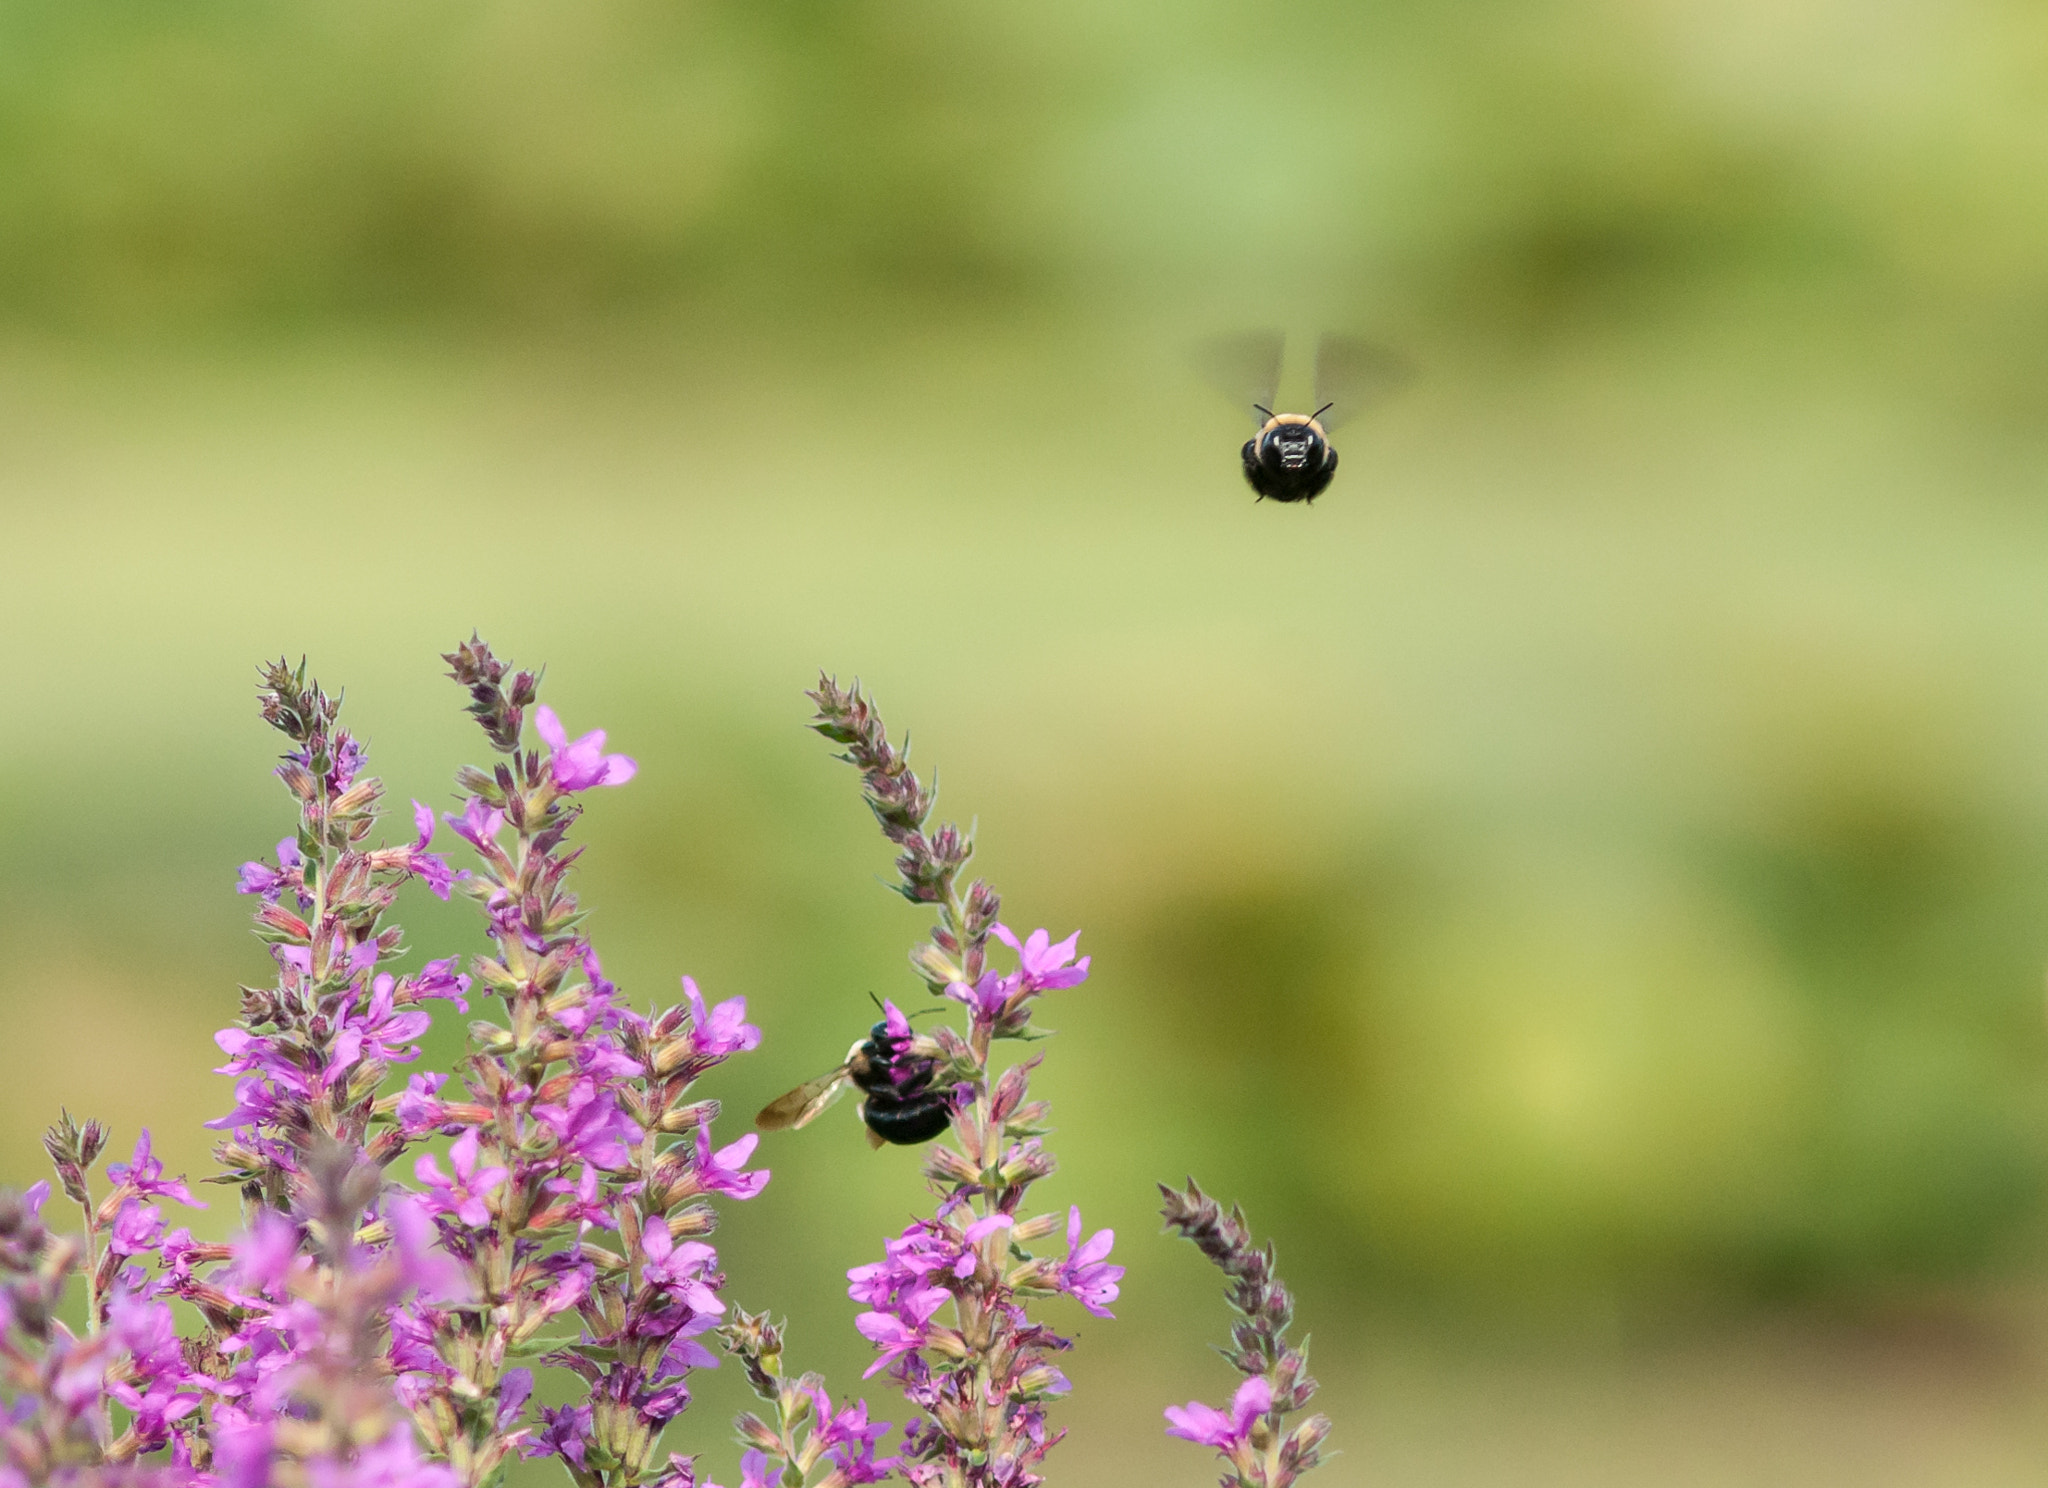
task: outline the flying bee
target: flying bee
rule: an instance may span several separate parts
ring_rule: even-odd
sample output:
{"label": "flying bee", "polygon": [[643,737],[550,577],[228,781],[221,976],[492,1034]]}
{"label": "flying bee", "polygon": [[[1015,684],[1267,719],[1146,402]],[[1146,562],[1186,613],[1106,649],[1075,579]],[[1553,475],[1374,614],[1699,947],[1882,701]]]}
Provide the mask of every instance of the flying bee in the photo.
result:
{"label": "flying bee", "polygon": [[884,1019],[873,1025],[867,1038],[853,1045],[841,1066],[799,1086],[764,1107],[756,1117],[756,1126],[763,1130],[795,1129],[808,1124],[838,1099],[851,1084],[864,1094],[861,1112],[871,1146],[924,1144],[944,1131],[952,1118],[952,1090],[932,1088],[938,1062],[929,1056],[910,1053],[913,1038],[906,1018],[895,1008],[886,1006]]}
{"label": "flying bee", "polygon": [[1310,503],[1327,489],[1338,467],[1338,456],[1328,430],[1391,393],[1412,375],[1409,365],[1396,354],[1354,337],[1324,335],[1318,342],[1315,363],[1315,413],[1274,412],[1286,338],[1278,331],[1262,331],[1213,341],[1202,347],[1202,358],[1213,381],[1235,399],[1245,398],[1261,420],[1256,433],[1240,450],[1244,476],[1261,500]]}

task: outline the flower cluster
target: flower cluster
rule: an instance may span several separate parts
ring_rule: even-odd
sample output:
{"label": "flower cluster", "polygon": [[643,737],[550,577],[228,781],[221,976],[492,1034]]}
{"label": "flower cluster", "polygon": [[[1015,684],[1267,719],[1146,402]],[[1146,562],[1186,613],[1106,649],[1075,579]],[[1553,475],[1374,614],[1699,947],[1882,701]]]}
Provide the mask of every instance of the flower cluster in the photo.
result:
{"label": "flower cluster", "polygon": [[1332,1424],[1319,1413],[1288,1430],[1285,1417],[1307,1406],[1318,1385],[1307,1373],[1306,1344],[1292,1346],[1285,1337],[1292,1320],[1292,1299],[1274,1273],[1273,1247],[1255,1245],[1240,1210],[1234,1206],[1227,1214],[1190,1179],[1185,1193],[1161,1184],[1167,1228],[1194,1243],[1229,1279],[1228,1300],[1239,1316],[1224,1355],[1245,1378],[1226,1411],[1195,1402],[1165,1410],[1169,1434],[1217,1449],[1231,1469],[1221,1480],[1225,1488],[1285,1488],[1320,1462],[1320,1447]]}
{"label": "flower cluster", "polygon": [[[835,1403],[819,1375],[783,1373],[784,1325],[728,1304],[713,1234],[720,1201],[754,1198],[770,1176],[752,1163],[758,1137],[714,1141],[719,1105],[698,1083],[761,1040],[739,996],[711,1004],[687,976],[674,1005],[636,1010],[606,976],[569,883],[584,792],[627,784],[638,768],[596,729],[573,737],[539,695],[539,674],[512,669],[475,636],[445,658],[497,760],[458,771],[456,808],[439,817],[418,802],[399,845],[373,843],[382,792],[332,698],[299,665],[263,668],[261,713],[289,742],[277,774],[296,801],[297,830],[238,877],[275,972],[268,987],[243,987],[238,1019],[216,1036],[235,1086],[212,1181],[238,1190],[243,1234],[219,1244],[167,1226],[166,1203],[203,1208],[141,1133],[125,1161],[106,1161],[108,1131],[65,1115],[44,1137],[59,1188],[80,1216],[77,1235],[53,1229],[50,1183],[0,1195],[0,1488],[478,1488],[501,1481],[514,1455],[555,1461],[582,1488],[715,1488],[666,1439],[715,1343],[738,1360],[763,1407],[738,1417],[740,1488],[853,1488],[900,1475],[919,1488],[1034,1488],[1057,1432],[1045,1410],[1069,1386],[1056,1361],[1072,1345],[1037,1315],[1056,1296],[1108,1318],[1122,1277],[1108,1229],[1089,1234],[1078,1210],[1031,1213],[1029,1188],[1051,1172],[1046,1105],[1029,1094],[1037,1059],[995,1062],[998,1041],[1036,1039],[1035,1000],[1088,978],[1076,936],[1012,932],[984,880],[963,881],[974,846],[955,825],[930,825],[935,802],[860,691],[820,680],[815,724],[861,772],[866,800],[899,853],[900,893],[938,915],[910,962],[940,1008],[959,1008],[964,1024],[917,1030],[894,1003],[846,1076],[861,1085],[872,1140],[933,1144],[922,1164],[935,1204],[848,1276],[860,1333],[916,1411],[890,1455],[864,1400]],[[1169,1196],[1168,1219],[1229,1273],[1241,1321],[1230,1357],[1250,1377],[1227,1412],[1194,1405],[1168,1412],[1175,1432],[1223,1451],[1237,1488],[1283,1488],[1315,1461],[1324,1418],[1282,1429],[1315,1388],[1284,1336],[1292,1305],[1242,1227],[1193,1189]],[[444,899],[459,888],[480,910],[491,951],[399,971],[401,932],[387,917],[411,880]],[[472,995],[485,1006],[454,1069],[413,1071],[438,1002],[469,1014]],[[539,1405],[536,1369],[576,1378],[568,1404]],[[462,872],[430,849],[442,824],[470,849]],[[806,1088],[783,1125],[800,1125],[829,1099]]]}
{"label": "flower cluster", "polygon": [[[19,1198],[19,1224],[5,1265],[19,1277],[9,1289],[9,1324],[21,1330],[19,1359],[37,1358],[47,1384],[36,1429],[9,1438],[7,1458],[14,1463],[123,1462],[177,1443],[185,1456],[189,1419],[217,1389],[212,1380],[192,1371],[177,1339],[165,1295],[176,1291],[180,1276],[151,1276],[167,1255],[186,1276],[194,1264],[225,1256],[222,1248],[198,1246],[185,1229],[166,1235],[159,1197],[200,1208],[182,1179],[167,1178],[144,1130],[129,1160],[105,1165],[112,1189],[95,1201],[91,1176],[108,1138],[99,1122],[75,1123],[68,1112],[43,1137],[63,1192],[81,1211],[83,1234],[53,1243],[40,1223],[49,1185],[37,1184]],[[53,1316],[72,1268],[83,1268],[86,1297],[85,1334],[77,1337]],[[115,1433],[110,1402],[125,1407],[130,1424]]]}
{"label": "flower cluster", "polygon": [[396,847],[368,847],[382,798],[382,782],[361,773],[366,751],[338,722],[339,704],[305,673],[280,661],[264,668],[260,695],[263,717],[292,743],[276,772],[299,805],[297,834],[278,843],[276,864],[244,863],[237,889],[258,898],[257,933],[270,947],[278,976],[272,988],[244,988],[239,1022],[216,1037],[229,1062],[219,1071],[237,1078],[235,1110],[208,1125],[229,1132],[216,1150],[225,1181],[239,1185],[245,1201],[284,1212],[303,1200],[303,1157],[319,1142],[364,1149],[373,1160],[387,1163],[403,1149],[407,1136],[394,1128],[371,1136],[373,1108],[392,1065],[412,1061],[431,1019],[424,1005],[441,998],[466,1011],[467,978],[455,973],[452,957],[404,977],[377,970],[399,953],[402,930],[381,923],[403,883],[416,877],[445,900],[456,877],[442,858],[428,851],[436,830],[432,811],[414,802],[415,841]]}
{"label": "flower cluster", "polygon": [[[41,1221],[49,1185],[0,1198],[0,1271],[7,1274],[0,1352],[13,1405],[0,1444],[0,1483],[160,1485],[168,1488],[456,1488],[447,1469],[428,1463],[389,1388],[383,1352],[385,1312],[418,1289],[443,1297],[460,1279],[448,1258],[432,1249],[433,1228],[411,1200],[384,1194],[382,1172],[358,1150],[323,1141],[309,1147],[297,1169],[303,1206],[290,1214],[259,1207],[253,1229],[234,1246],[196,1242],[184,1229],[166,1234],[154,1197],[192,1201],[182,1181],[165,1178],[144,1133],[130,1161],[105,1167],[112,1191],[94,1203],[90,1174],[105,1138],[95,1122],[79,1127],[67,1118],[46,1137],[65,1190],[87,1213],[85,1237],[52,1237]],[[89,1277],[86,1331],[76,1335],[55,1315],[67,1281],[84,1260]],[[170,1301],[191,1303],[207,1325],[197,1337],[180,1338]],[[363,1225],[364,1210],[382,1199],[384,1217]],[[96,1268],[86,1258],[101,1235],[106,1249]]]}
{"label": "flower cluster", "polygon": [[[922,1414],[905,1428],[900,1469],[918,1487],[1030,1488],[1042,1480],[1035,1468],[1061,1435],[1046,1424],[1046,1403],[1069,1387],[1054,1359],[1072,1344],[1031,1315],[1036,1300],[1062,1294],[1106,1318],[1124,1269],[1107,1261],[1114,1235],[1106,1229],[1084,1239],[1080,1213],[1026,1215],[1029,1186],[1055,1169],[1042,1143],[1048,1107],[1028,1097],[1035,1059],[992,1070],[993,1041],[1032,1037],[1031,1009],[1040,993],[1075,986],[1088,976],[1088,957],[1076,957],[1078,935],[1056,942],[1042,929],[1021,940],[997,920],[999,897],[984,881],[959,882],[973,851],[970,838],[954,825],[927,826],[936,801],[892,744],[870,700],[826,677],[814,693],[817,731],[848,747],[844,758],[862,772],[865,797],[888,838],[901,848],[899,893],[940,912],[929,942],[912,951],[912,964],[933,992],[965,1006],[966,1036],[946,1025],[910,1042],[910,1053],[938,1061],[941,1083],[952,1086],[952,1144],[934,1147],[923,1166],[937,1200],[935,1212],[886,1243],[882,1261],[850,1270],[850,1296],[867,1306],[856,1325],[878,1350],[872,1373],[886,1370]],[[1006,974],[987,965],[987,941],[993,936],[1017,954],[1018,966]],[[1065,1229],[1066,1255],[1039,1255],[1029,1248]]]}
{"label": "flower cluster", "polygon": [[[735,1424],[744,1452],[741,1460],[742,1488],[844,1488],[883,1481],[899,1467],[898,1458],[876,1456],[877,1444],[890,1428],[890,1422],[870,1419],[865,1401],[855,1401],[835,1411],[821,1376],[811,1372],[790,1380],[781,1371],[784,1325],[737,1308],[733,1320],[720,1330],[720,1341],[740,1362],[755,1393],[773,1409],[772,1422],[753,1412],[742,1412]],[[821,1465],[827,1470],[819,1478],[812,1476]]]}
{"label": "flower cluster", "polygon": [[0,1438],[1,1481],[30,1482],[64,1481],[82,1467],[103,1461],[107,1435],[102,1383],[120,1340],[110,1332],[93,1331],[81,1340],[56,1315],[69,1283],[84,1259],[84,1245],[73,1237],[52,1235],[42,1222],[41,1211],[51,1192],[46,1180],[21,1193],[0,1190],[0,1372],[10,1404]]}
{"label": "flower cluster", "polygon": [[[580,927],[584,916],[565,882],[577,854],[565,846],[585,790],[627,783],[637,771],[630,757],[605,753],[602,730],[571,740],[551,708],[536,704],[538,677],[512,670],[476,638],[445,657],[501,762],[461,771],[462,808],[444,819],[477,856],[461,887],[482,909],[495,952],[472,962],[473,981],[502,1003],[503,1022],[473,1022],[457,1091],[438,1075],[416,1076],[379,1110],[405,1140],[453,1134],[445,1169],[434,1153],[418,1157],[414,1171],[443,1248],[463,1266],[470,1296],[455,1304],[420,1300],[393,1319],[399,1386],[426,1440],[468,1486],[491,1480],[510,1451],[559,1457],[582,1484],[693,1483],[693,1463],[662,1451],[663,1428],[689,1403],[688,1373],[717,1362],[700,1340],[724,1315],[716,1253],[701,1240],[716,1224],[711,1198],[751,1199],[769,1175],[746,1167],[757,1137],[715,1148],[709,1133],[719,1105],[691,1095],[699,1078],[760,1040],[739,997],[708,1008],[693,980],[683,979],[684,1002],[649,1015],[625,1006]],[[520,1357],[573,1370],[587,1386],[580,1400],[520,1424],[533,1379]],[[528,746],[523,720],[531,707],[539,744]]]}
{"label": "flower cluster", "polygon": [[[305,1165],[306,1209],[292,1217],[265,1210],[235,1251],[224,1289],[239,1320],[220,1348],[240,1361],[233,1375],[220,1383],[211,1436],[218,1488],[288,1488],[455,1488],[459,1478],[447,1466],[426,1460],[388,1381],[386,1317],[414,1296],[450,1304],[464,1295],[460,1270],[434,1244],[434,1230],[419,1200],[387,1194],[382,1171],[359,1150],[325,1142],[312,1150]],[[364,1226],[365,1210],[381,1200],[381,1223]]]}

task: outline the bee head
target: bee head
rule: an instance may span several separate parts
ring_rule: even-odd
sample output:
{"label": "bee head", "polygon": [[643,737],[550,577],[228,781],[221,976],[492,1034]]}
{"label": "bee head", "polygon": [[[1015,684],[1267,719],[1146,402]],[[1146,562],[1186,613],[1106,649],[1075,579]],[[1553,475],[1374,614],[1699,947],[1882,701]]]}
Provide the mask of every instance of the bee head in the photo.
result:
{"label": "bee head", "polygon": [[1327,439],[1315,415],[1281,414],[1272,417],[1261,431],[1258,442],[1258,453],[1262,463],[1281,470],[1298,471],[1318,469],[1324,464]]}

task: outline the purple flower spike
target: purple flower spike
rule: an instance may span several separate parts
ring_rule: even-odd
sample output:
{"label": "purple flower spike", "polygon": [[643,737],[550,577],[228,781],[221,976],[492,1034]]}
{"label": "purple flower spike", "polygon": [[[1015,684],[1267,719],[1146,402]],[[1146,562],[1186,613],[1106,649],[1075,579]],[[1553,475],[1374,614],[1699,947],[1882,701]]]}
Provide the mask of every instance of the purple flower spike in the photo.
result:
{"label": "purple flower spike", "polygon": [[556,787],[565,792],[575,792],[595,787],[621,785],[631,780],[638,769],[635,760],[621,754],[604,754],[605,730],[594,730],[571,742],[554,711],[544,703],[536,711],[536,727],[551,750],[550,766]]}
{"label": "purple flower spike", "polygon": [[[1038,1465],[1062,1434],[1046,1422],[1046,1401],[1069,1387],[1052,1358],[1073,1345],[1034,1315],[1038,1299],[1058,1292],[1105,1318],[1123,1269],[1108,1263],[1110,1231],[1083,1240],[1074,1212],[1065,1259],[1032,1252],[1038,1241],[1057,1231],[1057,1214],[1030,1215],[1026,1191],[1055,1168],[1041,1141],[1048,1107],[1028,1097],[1035,1057],[997,1073],[990,1054],[995,1040],[1030,1039],[1033,998],[1084,981],[1090,962],[1078,954],[1078,932],[1057,943],[1041,928],[1022,941],[997,919],[1001,898],[987,880],[966,878],[972,836],[955,823],[933,821],[935,793],[909,769],[907,751],[892,745],[871,700],[825,675],[810,695],[819,707],[813,724],[861,774],[865,803],[897,851],[898,893],[937,910],[938,922],[909,960],[929,990],[965,1007],[969,1027],[926,1029],[916,1089],[944,1097],[953,1144],[933,1146],[923,1168],[940,1196],[936,1212],[886,1243],[882,1262],[849,1270],[849,1294],[869,1307],[855,1323],[879,1354],[870,1374],[886,1369],[920,1415],[906,1427],[895,1468],[917,1488],[966,1483],[982,1488],[1041,1488]],[[844,1484],[869,1482],[890,1466],[851,1452],[833,1461]],[[877,1037],[912,1043],[910,1021],[890,1002]],[[1019,968],[1006,974],[988,964],[992,937],[1016,952]],[[934,1312],[950,1297],[958,1305],[958,1328],[934,1323]],[[944,1143],[946,1130],[935,1122],[920,1128]],[[915,1094],[898,1083],[899,1103]]]}
{"label": "purple flower spike", "polygon": [[[1193,1242],[1229,1279],[1228,1303],[1239,1316],[1223,1355],[1245,1377],[1227,1414],[1197,1402],[1166,1410],[1170,1434],[1219,1449],[1232,1467],[1221,1479],[1225,1488],[1288,1488],[1322,1461],[1320,1449],[1332,1426],[1327,1416],[1317,1413],[1288,1428],[1288,1417],[1306,1406],[1318,1388],[1307,1372],[1306,1346],[1291,1345],[1286,1336],[1292,1319],[1293,1300],[1275,1275],[1273,1246],[1256,1243],[1236,1206],[1227,1211],[1190,1181],[1185,1192],[1161,1185],[1167,1227]],[[1264,1426],[1253,1439],[1254,1424],[1263,1418]]]}

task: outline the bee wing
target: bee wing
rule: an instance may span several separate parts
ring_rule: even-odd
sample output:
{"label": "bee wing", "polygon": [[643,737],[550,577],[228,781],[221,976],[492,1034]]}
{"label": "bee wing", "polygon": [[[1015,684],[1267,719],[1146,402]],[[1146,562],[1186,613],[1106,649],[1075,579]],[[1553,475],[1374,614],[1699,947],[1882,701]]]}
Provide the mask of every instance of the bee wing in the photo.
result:
{"label": "bee wing", "polygon": [[1413,362],[1390,349],[1356,337],[1326,334],[1318,342],[1315,373],[1316,405],[1333,405],[1320,422],[1330,429],[1393,395],[1417,375]]}
{"label": "bee wing", "polygon": [[879,1150],[886,1145],[885,1139],[879,1134],[870,1128],[864,1128],[864,1134],[867,1142],[872,1150]]}
{"label": "bee wing", "polygon": [[[1277,330],[1260,330],[1207,339],[1195,347],[1195,363],[1205,379],[1247,412],[1259,406],[1271,410],[1278,392],[1284,348],[1284,334]],[[1265,415],[1259,414],[1256,421],[1263,423]]]}
{"label": "bee wing", "polygon": [[847,1066],[843,1066],[798,1086],[762,1109],[755,1118],[756,1127],[766,1131],[801,1128],[813,1120],[839,1098],[849,1086]]}

